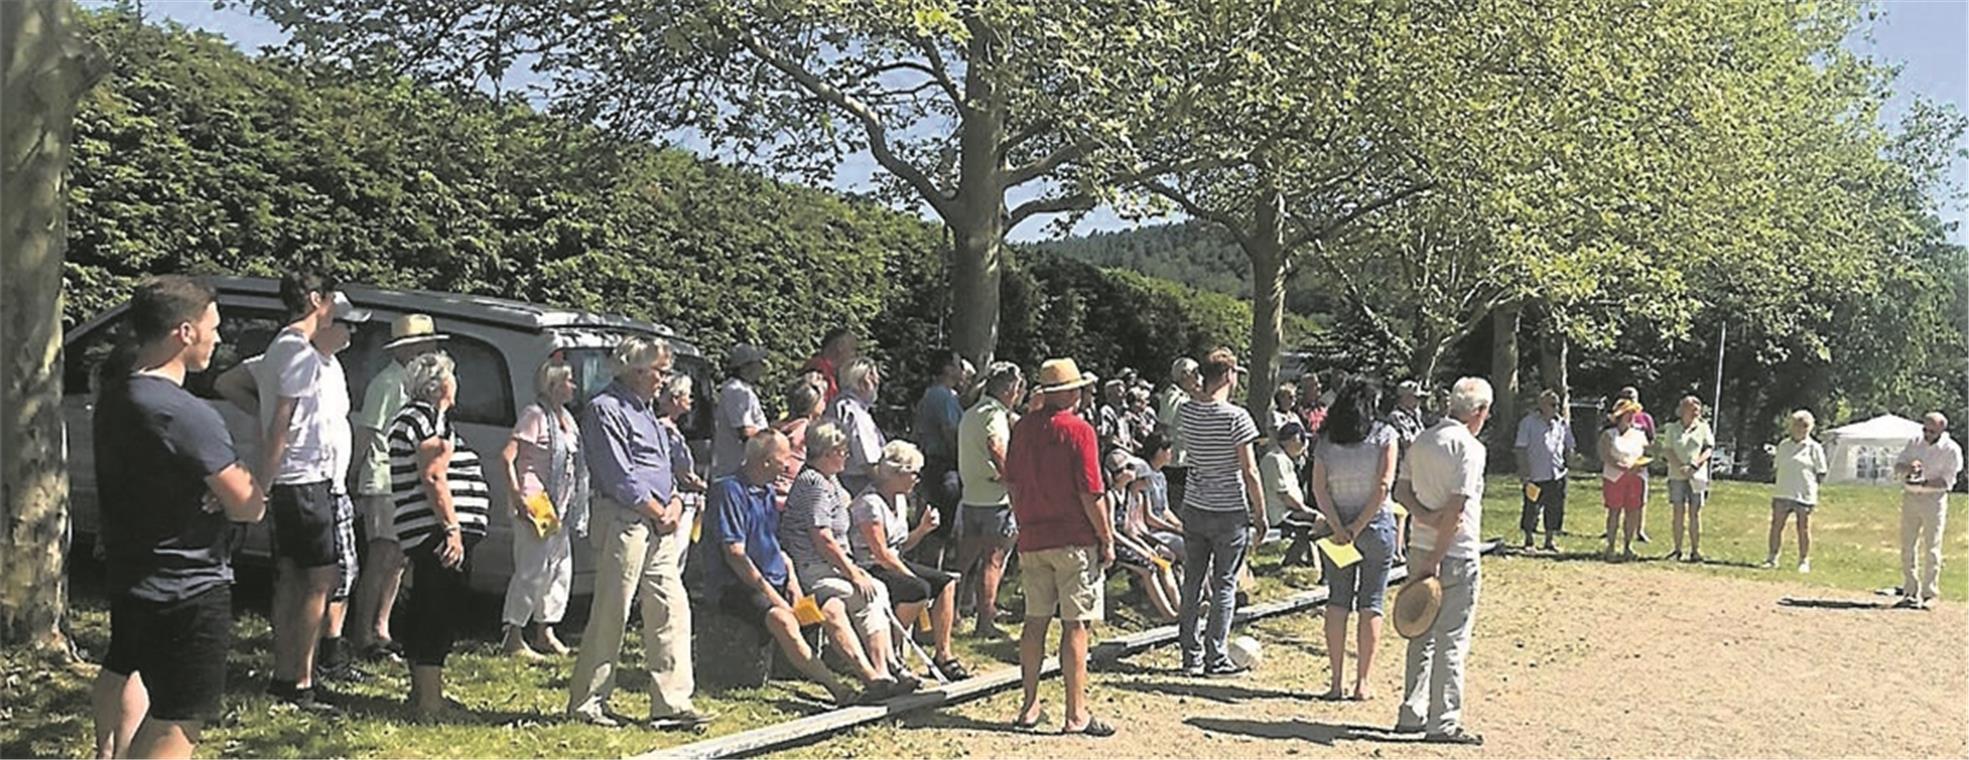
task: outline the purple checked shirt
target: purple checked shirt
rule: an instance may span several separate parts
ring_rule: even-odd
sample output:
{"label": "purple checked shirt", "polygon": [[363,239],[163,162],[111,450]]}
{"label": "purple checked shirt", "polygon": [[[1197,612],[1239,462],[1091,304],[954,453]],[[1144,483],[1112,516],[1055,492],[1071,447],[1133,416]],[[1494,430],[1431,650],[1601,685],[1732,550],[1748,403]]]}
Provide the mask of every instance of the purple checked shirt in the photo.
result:
{"label": "purple checked shirt", "polygon": [[652,403],[638,398],[617,380],[590,399],[581,428],[582,440],[594,490],[622,507],[632,509],[648,498],[667,504],[675,494],[675,468],[690,466],[682,463],[689,454],[687,449],[681,452],[661,429]]}

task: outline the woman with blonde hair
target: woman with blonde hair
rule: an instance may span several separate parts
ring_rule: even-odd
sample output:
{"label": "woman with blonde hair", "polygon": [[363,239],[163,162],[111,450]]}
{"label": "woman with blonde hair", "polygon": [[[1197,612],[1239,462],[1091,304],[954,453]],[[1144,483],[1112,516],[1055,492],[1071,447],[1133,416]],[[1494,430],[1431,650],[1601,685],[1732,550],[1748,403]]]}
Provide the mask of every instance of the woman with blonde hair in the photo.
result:
{"label": "woman with blonde hair", "polygon": [[[552,360],[541,365],[535,374],[535,402],[525,408],[500,454],[514,522],[513,536],[514,570],[507,588],[501,619],[505,626],[503,653],[536,660],[539,653],[565,654],[570,650],[556,638],[554,628],[565,615],[572,580],[571,533],[586,534],[588,472],[581,452],[577,422],[567,408],[576,393],[571,366]],[[529,504],[544,499],[548,510],[534,516]]]}
{"label": "woman with blonde hair", "polygon": [[907,628],[928,608],[934,645],[933,663],[939,672],[951,679],[969,678],[969,673],[950,650],[956,606],[954,577],[937,568],[902,557],[940,526],[939,510],[926,505],[912,529],[908,517],[910,500],[924,466],[924,456],[912,442],[898,440],[888,442],[871,471],[873,480],[856,498],[851,508],[850,543],[855,562],[887,588],[895,616]]}
{"label": "woman with blonde hair", "polygon": [[1776,483],[1772,501],[1772,513],[1767,558],[1760,567],[1774,569],[1782,543],[1784,523],[1787,515],[1795,515],[1799,548],[1798,573],[1809,573],[1810,517],[1817,504],[1819,484],[1829,468],[1822,446],[1809,436],[1816,422],[1809,411],[1801,409],[1792,413],[1787,420],[1789,437],[1777,444],[1774,461]]}
{"label": "woman with blonde hair", "polygon": [[1622,551],[1617,557],[1626,560],[1635,559],[1632,546],[1640,527],[1642,509],[1645,503],[1647,459],[1644,455],[1649,443],[1646,433],[1634,422],[1643,409],[1638,402],[1622,398],[1614,406],[1609,416],[1613,424],[1602,433],[1598,443],[1598,456],[1603,465],[1602,477],[1603,502],[1607,511],[1605,557],[1609,562],[1616,558],[1614,550],[1617,534],[1622,540]]}
{"label": "woman with blonde hair", "polygon": [[1663,426],[1657,439],[1660,449],[1668,464],[1668,494],[1673,513],[1674,551],[1669,555],[1673,559],[1683,559],[1684,524],[1690,552],[1685,558],[1690,562],[1700,562],[1701,512],[1706,503],[1710,484],[1709,465],[1714,449],[1714,438],[1709,425],[1703,418],[1703,408],[1700,400],[1691,394],[1679,402],[1677,419]]}

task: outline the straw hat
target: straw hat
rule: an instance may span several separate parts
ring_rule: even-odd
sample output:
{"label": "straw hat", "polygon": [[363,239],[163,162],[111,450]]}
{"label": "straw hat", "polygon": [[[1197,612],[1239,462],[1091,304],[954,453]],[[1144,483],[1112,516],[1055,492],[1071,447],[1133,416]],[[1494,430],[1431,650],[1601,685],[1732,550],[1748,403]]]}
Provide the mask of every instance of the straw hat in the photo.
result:
{"label": "straw hat", "polygon": [[1042,365],[1037,378],[1038,391],[1044,393],[1077,389],[1091,384],[1094,380],[1091,376],[1083,375],[1078,368],[1074,360],[1069,358],[1047,360]]}
{"label": "straw hat", "polygon": [[1624,414],[1639,413],[1644,410],[1643,406],[1638,402],[1630,399],[1621,399],[1614,404],[1608,418],[1611,420],[1616,420]]}
{"label": "straw hat", "polygon": [[1441,581],[1433,575],[1416,580],[1411,580],[1401,585],[1393,606],[1393,623],[1398,635],[1412,639],[1427,634],[1434,624],[1440,611],[1443,598]]}
{"label": "straw hat", "polygon": [[383,346],[385,350],[421,342],[447,340],[449,336],[436,332],[433,319],[429,315],[417,313],[399,315],[393,322],[391,331],[392,339]]}

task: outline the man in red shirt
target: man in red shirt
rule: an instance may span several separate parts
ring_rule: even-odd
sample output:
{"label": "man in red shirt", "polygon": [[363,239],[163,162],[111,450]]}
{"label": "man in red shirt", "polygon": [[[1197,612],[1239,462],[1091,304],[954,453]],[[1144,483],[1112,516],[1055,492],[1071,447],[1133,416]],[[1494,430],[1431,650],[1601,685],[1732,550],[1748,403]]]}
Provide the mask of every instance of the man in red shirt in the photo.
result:
{"label": "man in red shirt", "polygon": [[1062,620],[1060,655],[1066,695],[1065,733],[1110,737],[1115,728],[1092,716],[1087,704],[1087,657],[1091,624],[1103,619],[1105,570],[1114,560],[1112,525],[1102,507],[1103,480],[1096,432],[1085,419],[1073,413],[1082,388],[1092,383],[1070,358],[1045,361],[1038,375],[1037,389],[1044,397],[1044,407],[1020,419],[1011,433],[1004,476],[1019,529],[1017,541],[1027,611],[1020,652],[1025,700],[1013,726],[1030,731],[1041,719],[1038,689],[1047,633],[1055,616]]}

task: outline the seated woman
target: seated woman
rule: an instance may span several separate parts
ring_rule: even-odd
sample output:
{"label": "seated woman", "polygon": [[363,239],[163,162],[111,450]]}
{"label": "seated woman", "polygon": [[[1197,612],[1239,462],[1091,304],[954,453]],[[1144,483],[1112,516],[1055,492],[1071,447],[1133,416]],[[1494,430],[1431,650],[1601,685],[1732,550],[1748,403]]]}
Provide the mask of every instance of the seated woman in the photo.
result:
{"label": "seated woman", "polygon": [[1134,574],[1139,585],[1144,590],[1160,622],[1176,622],[1179,618],[1175,603],[1180,597],[1180,588],[1172,562],[1173,552],[1149,535],[1143,515],[1145,511],[1148,464],[1117,449],[1107,459],[1109,487],[1104,497],[1112,516],[1115,542],[1115,565]]}
{"label": "seated woman", "polygon": [[1150,535],[1174,554],[1172,561],[1179,569],[1185,554],[1182,522],[1170,505],[1169,484],[1163,471],[1173,462],[1173,446],[1162,434],[1152,432],[1142,438],[1135,456],[1148,465],[1148,476],[1139,479],[1145,482],[1144,491],[1146,497],[1143,518]]}
{"label": "seated woman", "polygon": [[1297,421],[1286,421],[1276,429],[1274,439],[1261,456],[1259,468],[1267,518],[1290,542],[1281,561],[1281,566],[1311,566],[1319,564],[1313,553],[1313,542],[1332,533],[1323,518],[1307,502],[1298,474],[1307,449],[1307,436],[1304,426]]}
{"label": "seated woman", "polygon": [[849,457],[848,435],[833,422],[822,422],[807,429],[807,460],[790,493],[778,532],[781,547],[793,562],[794,575],[802,582],[803,590],[825,608],[830,600],[838,599],[863,642],[857,645],[852,639],[834,642],[842,652],[866,652],[866,659],[855,664],[866,671],[871,690],[883,697],[912,692],[920,682],[903,672],[890,673],[894,650],[887,587],[853,562],[848,555],[851,523],[848,494],[837,480]]}
{"label": "seated woman", "polygon": [[913,530],[907,520],[908,504],[925,461],[919,449],[909,441],[888,441],[871,471],[871,483],[857,497],[851,509],[852,530],[849,537],[856,563],[888,588],[897,622],[914,623],[925,608],[929,608],[935,651],[933,662],[937,670],[952,681],[971,676],[951,651],[951,637],[955,616],[955,585],[951,576],[934,567],[901,557],[936,530],[941,520],[937,509],[926,506]]}

